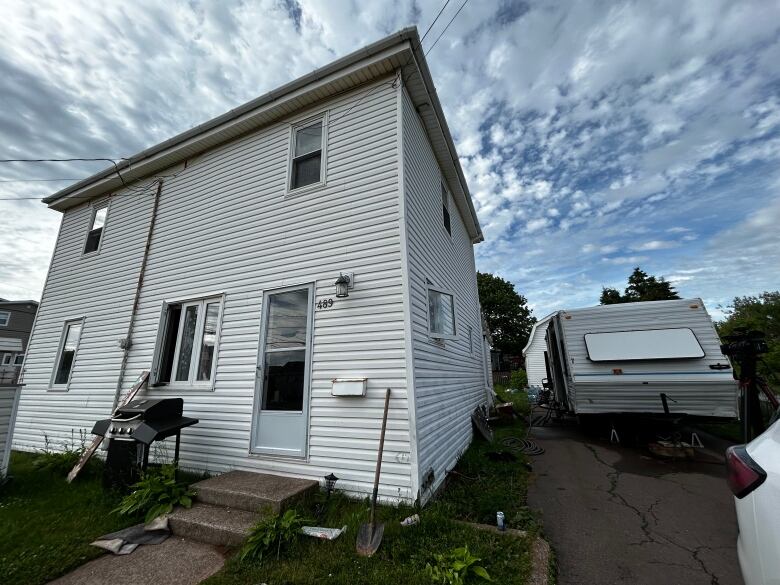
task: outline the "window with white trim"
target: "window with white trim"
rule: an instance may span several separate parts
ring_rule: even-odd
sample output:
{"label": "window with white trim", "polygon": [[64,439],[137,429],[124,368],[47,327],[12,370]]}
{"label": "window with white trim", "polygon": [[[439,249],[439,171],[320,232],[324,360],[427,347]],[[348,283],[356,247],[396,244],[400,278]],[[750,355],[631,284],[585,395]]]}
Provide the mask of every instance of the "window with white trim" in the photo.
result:
{"label": "window with white trim", "polygon": [[293,127],[292,134],[290,173],[290,191],[323,182],[324,167],[323,163],[324,143],[324,117],[314,120],[310,120],[298,126]]}
{"label": "window with white trim", "polygon": [[0,327],[7,327],[10,321],[11,313],[8,311],[0,311]]}
{"label": "window with white trim", "polygon": [[449,202],[449,195],[442,181],[441,186],[442,201],[443,213],[443,223],[444,227],[449,235],[451,235],[451,222]]}
{"label": "window with white trim", "polygon": [[2,361],[1,364],[4,365],[10,365],[12,360],[13,354],[9,353],[5,353],[2,357]]}
{"label": "window with white trim", "polygon": [[67,386],[70,381],[80,339],[83,323],[83,319],[68,321],[65,323],[55,364],[52,380],[52,386]]}
{"label": "window with white trim", "polygon": [[23,365],[24,358],[24,354],[17,354],[14,359],[14,365],[19,366]]}
{"label": "window with white trim", "polygon": [[95,207],[93,211],[91,225],[85,245],[84,252],[85,254],[99,250],[107,217],[108,207],[108,203]]}
{"label": "window with white trim", "polygon": [[214,376],[222,303],[220,296],[177,303],[166,304],[161,325],[154,376],[154,383],[181,386],[211,386]]}
{"label": "window with white trim", "polygon": [[428,286],[429,332],[431,337],[441,339],[450,339],[456,336],[454,294],[445,290],[441,290]]}

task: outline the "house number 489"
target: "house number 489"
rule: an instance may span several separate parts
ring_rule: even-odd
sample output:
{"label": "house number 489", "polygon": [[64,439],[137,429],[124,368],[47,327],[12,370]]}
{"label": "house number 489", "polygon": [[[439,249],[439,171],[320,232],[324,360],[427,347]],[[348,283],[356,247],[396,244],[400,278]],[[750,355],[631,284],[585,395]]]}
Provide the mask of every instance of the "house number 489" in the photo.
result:
{"label": "house number 489", "polygon": [[322,299],[317,302],[317,309],[327,309],[332,307],[334,303],[334,302],[332,298],[328,298],[326,299]]}

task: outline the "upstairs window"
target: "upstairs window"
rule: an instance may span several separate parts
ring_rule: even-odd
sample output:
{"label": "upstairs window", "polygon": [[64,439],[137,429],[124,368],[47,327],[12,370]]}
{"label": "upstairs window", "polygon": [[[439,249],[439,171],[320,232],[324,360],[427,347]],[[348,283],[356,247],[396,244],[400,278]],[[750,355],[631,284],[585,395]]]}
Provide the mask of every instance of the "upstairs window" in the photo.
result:
{"label": "upstairs window", "polygon": [[178,303],[167,304],[165,309],[155,374],[155,383],[160,384],[189,385],[197,386],[210,385],[213,381],[221,306],[221,298],[212,298]]}
{"label": "upstairs window", "polygon": [[323,182],[323,168],[324,134],[323,130],[324,117],[314,121],[310,121],[300,126],[293,128],[291,153],[292,157],[290,173],[290,190],[296,189]]}
{"label": "upstairs window", "polygon": [[24,354],[17,354],[14,359],[14,365],[19,366],[23,365],[24,358]]}
{"label": "upstairs window", "polygon": [[10,321],[11,313],[8,311],[0,311],[0,327],[7,327]]}
{"label": "upstairs window", "polygon": [[106,221],[108,209],[108,205],[107,204],[95,208],[93,214],[92,219],[91,228],[88,234],[84,250],[84,254],[97,251],[99,249],[103,231]]}
{"label": "upstairs window", "polygon": [[64,386],[69,383],[79,343],[83,322],[80,318],[79,320],[66,322],[61,339],[60,347],[57,356],[52,384],[56,386]]}
{"label": "upstairs window", "polygon": [[449,235],[451,235],[451,221],[449,207],[449,195],[443,183],[441,185],[442,202],[443,210],[443,223],[444,227]]}
{"label": "upstairs window", "polygon": [[432,338],[443,339],[453,339],[456,335],[454,299],[454,295],[450,292],[429,287],[428,292],[429,322],[429,333]]}
{"label": "upstairs window", "polygon": [[8,353],[4,354],[3,353],[2,361],[2,365],[10,365],[14,354]]}

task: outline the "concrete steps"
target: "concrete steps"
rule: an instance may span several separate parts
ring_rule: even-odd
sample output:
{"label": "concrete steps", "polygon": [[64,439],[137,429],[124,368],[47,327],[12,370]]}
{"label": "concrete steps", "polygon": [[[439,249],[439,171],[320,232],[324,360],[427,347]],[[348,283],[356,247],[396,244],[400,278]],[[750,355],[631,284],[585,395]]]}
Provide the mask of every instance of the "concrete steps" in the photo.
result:
{"label": "concrete steps", "polygon": [[196,503],[189,509],[177,508],[169,518],[169,525],[173,533],[184,538],[210,544],[234,547],[240,546],[248,535],[251,528],[262,518],[261,514],[243,510],[227,508],[200,503]]}
{"label": "concrete steps", "polygon": [[240,546],[254,524],[261,520],[264,515],[280,513],[318,490],[317,481],[240,471],[233,471],[198,482],[193,485],[197,492],[196,500],[191,509],[177,508],[169,518],[171,530],[175,535],[210,544],[234,547]]}

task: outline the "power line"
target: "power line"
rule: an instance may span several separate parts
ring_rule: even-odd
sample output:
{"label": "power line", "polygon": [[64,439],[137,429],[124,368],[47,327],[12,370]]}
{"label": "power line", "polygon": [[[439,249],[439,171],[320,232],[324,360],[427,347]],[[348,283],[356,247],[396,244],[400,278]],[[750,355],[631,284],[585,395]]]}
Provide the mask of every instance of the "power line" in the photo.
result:
{"label": "power line", "polygon": [[52,182],[71,181],[75,181],[82,180],[79,178],[53,178],[49,179],[20,179],[4,180],[0,180],[0,183],[16,183],[39,182]]}
{"label": "power line", "polygon": [[125,158],[110,159],[112,158],[40,158],[38,159],[0,159],[0,163],[16,163],[39,162],[110,162],[116,165],[116,161],[129,160]]}
{"label": "power line", "polygon": [[464,0],[463,3],[444,29],[425,53],[425,57],[431,52],[438,42],[441,37],[445,34],[449,27],[466,5],[469,0]]}

